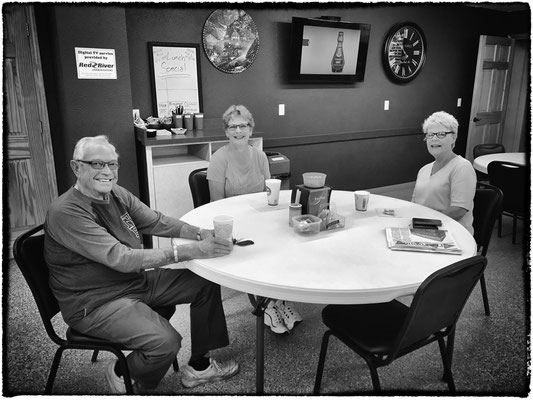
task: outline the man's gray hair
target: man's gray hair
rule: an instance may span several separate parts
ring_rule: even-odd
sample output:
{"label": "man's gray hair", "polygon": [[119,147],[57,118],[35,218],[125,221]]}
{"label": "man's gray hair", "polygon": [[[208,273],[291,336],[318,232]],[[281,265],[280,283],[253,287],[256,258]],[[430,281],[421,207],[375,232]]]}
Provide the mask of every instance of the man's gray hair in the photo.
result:
{"label": "man's gray hair", "polygon": [[111,146],[117,155],[119,155],[114,145],[111,143],[106,135],[100,135],[92,137],[84,137],[79,140],[76,144],[73,153],[73,160],[83,160],[88,146],[94,144],[105,144]]}

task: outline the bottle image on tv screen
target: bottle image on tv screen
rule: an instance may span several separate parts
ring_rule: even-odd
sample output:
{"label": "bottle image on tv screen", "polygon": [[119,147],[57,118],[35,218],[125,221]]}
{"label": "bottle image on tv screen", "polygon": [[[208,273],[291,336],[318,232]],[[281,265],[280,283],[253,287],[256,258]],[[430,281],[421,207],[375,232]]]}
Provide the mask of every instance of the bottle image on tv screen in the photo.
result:
{"label": "bottle image on tv screen", "polygon": [[332,72],[342,72],[344,67],[345,63],[343,48],[344,33],[342,31],[338,33],[337,44],[337,46],[335,51],[331,62]]}

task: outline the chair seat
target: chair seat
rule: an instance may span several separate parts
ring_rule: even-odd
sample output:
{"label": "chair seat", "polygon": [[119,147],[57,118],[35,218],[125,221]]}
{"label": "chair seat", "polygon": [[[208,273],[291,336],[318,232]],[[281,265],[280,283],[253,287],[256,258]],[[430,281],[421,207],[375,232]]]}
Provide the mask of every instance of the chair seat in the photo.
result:
{"label": "chair seat", "polygon": [[85,344],[93,346],[105,346],[114,348],[120,350],[127,350],[127,348],[123,345],[115,342],[111,342],[107,340],[88,335],[81,333],[74,329],[69,327],[66,332],[66,337],[69,342],[74,344]]}
{"label": "chair seat", "polygon": [[390,353],[391,349],[408,312],[410,308],[395,300],[387,303],[352,305],[329,305],[324,308],[322,312],[323,323],[329,328],[334,331],[336,336],[348,341],[353,345],[361,348],[365,351],[370,353],[383,355]]}

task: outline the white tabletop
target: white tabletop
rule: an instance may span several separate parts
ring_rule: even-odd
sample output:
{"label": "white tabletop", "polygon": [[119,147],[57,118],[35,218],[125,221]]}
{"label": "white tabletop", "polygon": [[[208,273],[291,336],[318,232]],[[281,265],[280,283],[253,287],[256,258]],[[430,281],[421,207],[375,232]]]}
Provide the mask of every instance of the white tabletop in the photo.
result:
{"label": "white tabletop", "polygon": [[[346,217],[346,227],[330,231],[323,231],[313,236],[303,236],[296,234],[288,224],[288,208],[290,200],[290,191],[281,191],[279,206],[268,206],[265,192],[229,198],[210,203],[189,212],[182,219],[190,224],[212,229],[212,217],[221,214],[234,215],[234,237],[252,239],[256,244],[244,247],[235,246],[231,254],[224,257],[189,261],[181,264],[203,277],[221,285],[258,296],[302,302],[324,304],[345,304],[386,302],[402,295],[414,293],[422,281],[435,271],[462,259],[476,255],[476,242],[464,227],[452,219],[436,211],[410,202],[377,195],[371,195],[367,212],[355,211],[353,192],[333,190],[331,200],[336,204],[338,212]],[[439,218],[443,223],[442,229],[448,229],[463,251],[462,255],[393,251],[386,248],[385,227],[408,227],[412,217]],[[377,215],[386,207],[395,209],[396,217]]]}
{"label": "white tabletop", "polygon": [[475,158],[473,164],[474,168],[482,173],[487,174],[488,164],[493,161],[503,161],[510,162],[522,165],[526,165],[525,153],[521,152],[515,153],[499,153],[489,154]]}

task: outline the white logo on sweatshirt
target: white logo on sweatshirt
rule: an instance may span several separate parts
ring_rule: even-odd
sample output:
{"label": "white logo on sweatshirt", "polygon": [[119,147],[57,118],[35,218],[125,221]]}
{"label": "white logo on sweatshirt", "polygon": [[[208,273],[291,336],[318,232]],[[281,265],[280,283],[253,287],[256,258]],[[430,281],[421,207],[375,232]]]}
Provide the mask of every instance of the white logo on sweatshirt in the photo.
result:
{"label": "white logo on sweatshirt", "polygon": [[128,213],[127,212],[121,216],[121,218],[123,222],[127,229],[135,234],[136,238],[139,238],[139,235],[136,227],[133,221]]}

